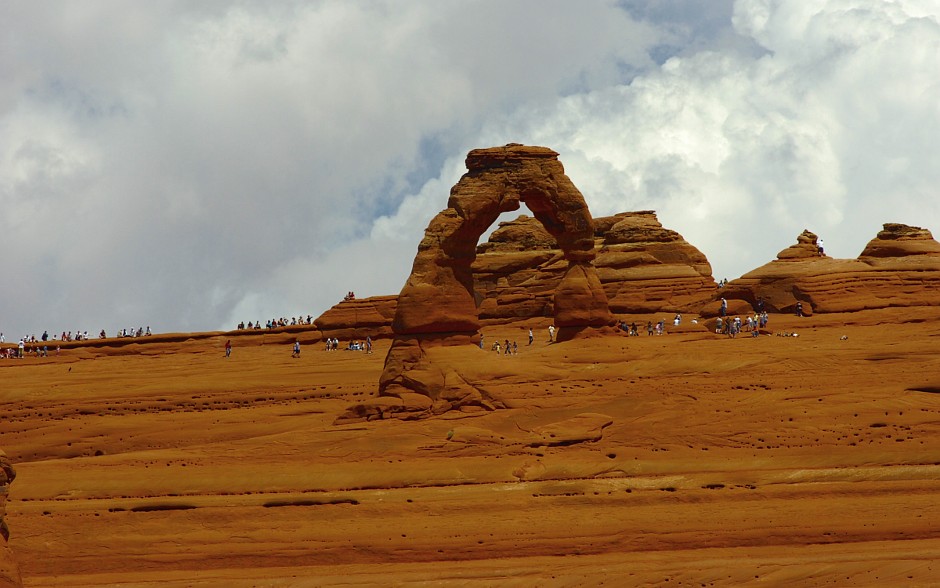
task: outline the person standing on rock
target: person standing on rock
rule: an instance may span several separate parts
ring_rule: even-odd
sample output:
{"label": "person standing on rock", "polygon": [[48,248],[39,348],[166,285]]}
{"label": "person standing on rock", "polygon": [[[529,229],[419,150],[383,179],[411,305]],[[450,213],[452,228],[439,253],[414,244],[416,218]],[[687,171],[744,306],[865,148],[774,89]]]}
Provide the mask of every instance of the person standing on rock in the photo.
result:
{"label": "person standing on rock", "polygon": [[727,300],[723,297],[721,298],[720,311],[720,315],[721,317],[725,317],[727,313],[728,305]]}
{"label": "person standing on rock", "polygon": [[550,325],[548,329],[549,333],[550,342],[554,342],[555,329],[554,325]]}
{"label": "person standing on rock", "polygon": [[366,353],[371,355],[372,351],[372,343],[371,336],[367,336],[366,341]]}
{"label": "person standing on rock", "polygon": [[294,341],[295,342],[293,346],[293,352],[291,357],[294,358],[299,358],[301,353],[299,339]]}
{"label": "person standing on rock", "polygon": [[528,337],[529,345],[533,345],[532,344],[534,340],[534,336],[532,328],[530,327],[528,331]]}
{"label": "person standing on rock", "polygon": [[225,348],[225,357],[228,358],[230,357],[232,350],[232,344],[230,339],[226,341]]}

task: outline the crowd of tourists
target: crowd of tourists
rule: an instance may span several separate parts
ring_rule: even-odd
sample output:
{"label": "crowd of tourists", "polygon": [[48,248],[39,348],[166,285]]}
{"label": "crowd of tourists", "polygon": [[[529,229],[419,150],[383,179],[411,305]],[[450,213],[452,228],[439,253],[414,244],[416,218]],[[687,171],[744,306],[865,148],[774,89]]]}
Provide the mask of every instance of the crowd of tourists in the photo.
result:
{"label": "crowd of tourists", "polygon": [[[87,331],[63,331],[60,335],[50,334],[47,329],[38,337],[34,334],[22,337],[18,341],[15,347],[5,345],[6,341],[4,333],[0,332],[0,359],[21,358],[31,355],[38,357],[45,357],[49,355],[50,344],[54,344],[54,352],[58,354],[61,343],[86,341],[94,339]],[[152,336],[151,326],[117,330],[116,338]],[[103,328],[98,335],[98,339],[107,339],[107,334]]]}
{"label": "crowd of tourists", "polygon": [[237,330],[252,330],[273,329],[290,326],[305,325],[313,325],[313,319],[312,314],[305,317],[301,316],[293,317],[284,317],[267,320],[263,327],[260,321],[249,321],[248,323],[240,322],[237,326]]}
{"label": "crowd of tourists", "polygon": [[[349,351],[364,351],[371,354],[373,345],[371,336],[367,336],[364,340],[354,339],[349,341],[344,350]],[[340,340],[336,337],[328,337],[325,342],[325,351],[335,351],[340,349]]]}
{"label": "crowd of tourists", "polygon": [[715,333],[728,335],[729,337],[734,338],[741,332],[750,333],[752,337],[758,337],[760,329],[765,329],[769,321],[769,317],[767,311],[748,316],[742,321],[741,316],[729,317],[717,317],[716,323]]}

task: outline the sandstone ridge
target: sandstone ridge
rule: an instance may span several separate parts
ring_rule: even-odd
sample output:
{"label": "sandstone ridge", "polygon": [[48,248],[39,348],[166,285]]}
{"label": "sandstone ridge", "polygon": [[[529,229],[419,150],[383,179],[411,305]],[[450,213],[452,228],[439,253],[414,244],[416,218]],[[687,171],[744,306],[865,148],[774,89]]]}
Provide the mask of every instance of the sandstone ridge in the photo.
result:
{"label": "sandstone ridge", "polygon": [[[805,230],[798,238],[796,244],[780,252],[775,260],[728,283],[719,294],[730,301],[744,301],[754,306],[762,299],[766,310],[773,312],[793,312],[799,302],[805,314],[847,312],[894,307],[940,306],[940,246],[929,230],[897,223],[885,223],[883,229],[866,246],[857,259],[837,259],[829,257],[818,244],[817,235]],[[718,303],[711,303],[702,313],[708,315],[718,314]]]}
{"label": "sandstone ridge", "polygon": [[[594,219],[595,269],[612,312],[620,314],[659,312],[695,312],[715,295],[716,287],[707,258],[678,233],[662,226],[653,211],[635,211]],[[487,326],[501,325],[523,320],[552,318],[554,314],[554,293],[568,269],[564,254],[555,239],[537,218],[523,214],[514,220],[500,223],[487,240],[476,248],[476,257],[471,265],[474,282],[474,299],[478,307],[480,324]],[[322,314],[314,323],[325,336],[336,336],[342,339],[389,336],[398,300],[396,296],[377,296],[366,299],[343,301]]]}
{"label": "sandstone ridge", "polygon": [[[642,313],[664,311],[694,312],[715,295],[716,287],[709,263],[703,254],[676,232],[663,227],[653,211],[637,211],[596,218],[594,239],[597,255],[594,264],[613,313]],[[561,251],[537,220],[521,215],[517,220],[501,224],[486,243],[481,244],[473,266],[478,296],[481,300],[480,315],[485,324],[497,324],[509,321],[552,315],[552,295],[561,278],[563,268]]]}

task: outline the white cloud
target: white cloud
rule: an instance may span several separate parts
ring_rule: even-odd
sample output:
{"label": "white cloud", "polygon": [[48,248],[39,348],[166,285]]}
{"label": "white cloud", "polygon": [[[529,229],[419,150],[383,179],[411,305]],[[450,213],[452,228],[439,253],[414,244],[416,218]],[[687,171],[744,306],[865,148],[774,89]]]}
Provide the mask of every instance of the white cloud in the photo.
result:
{"label": "white cloud", "polygon": [[807,227],[824,237],[831,254],[854,258],[885,221],[940,227],[938,144],[940,140],[940,88],[935,73],[940,70],[940,27],[935,4],[930,15],[924,3],[836,2],[763,2],[755,0],[736,4],[733,21],[741,35],[750,35],[761,51],[704,51],[668,60],[661,68],[622,85],[562,98],[552,108],[523,108],[487,126],[481,143],[500,144],[510,140],[547,145],[559,151],[569,175],[584,193],[595,215],[649,208],[658,210],[663,224],[679,231],[709,256],[718,277],[734,277],[768,261]]}
{"label": "white cloud", "polygon": [[[661,35],[653,25],[639,22],[608,0],[575,4],[563,1],[398,3],[326,0],[312,3],[214,2],[3,4],[0,13],[0,207],[0,248],[17,253],[0,260],[0,274],[28,295],[2,298],[0,329],[16,335],[83,324],[91,331],[151,323],[158,330],[217,328],[245,307],[276,315],[318,313],[337,299],[331,283],[360,284],[371,293],[394,292],[407,276],[392,279],[383,269],[411,266],[388,258],[395,247],[360,247],[355,241],[370,238],[374,217],[396,210],[404,197],[431,176],[431,168],[470,144],[482,121],[527,103],[552,103],[558,95],[614,83],[653,64],[646,51]],[[338,273],[293,280],[301,271]],[[373,254],[350,265],[352,250]],[[419,234],[396,236],[416,244]]]}
{"label": "white cloud", "polygon": [[650,207],[710,257],[718,275],[732,277],[770,259],[806,226],[821,234],[833,254],[854,257],[885,221],[909,222],[937,230],[940,118],[938,9],[934,2],[818,1],[723,0],[704,6],[692,0],[553,2],[345,2],[326,0],[312,3],[6,3],[0,11],[0,230],[0,273],[17,293],[0,298],[0,328],[8,337],[34,331],[115,328],[152,324],[157,331],[217,328],[239,321],[322,312],[351,288],[361,295],[397,293],[428,220],[444,206],[469,149],[519,141],[559,150],[566,169],[597,215]]}

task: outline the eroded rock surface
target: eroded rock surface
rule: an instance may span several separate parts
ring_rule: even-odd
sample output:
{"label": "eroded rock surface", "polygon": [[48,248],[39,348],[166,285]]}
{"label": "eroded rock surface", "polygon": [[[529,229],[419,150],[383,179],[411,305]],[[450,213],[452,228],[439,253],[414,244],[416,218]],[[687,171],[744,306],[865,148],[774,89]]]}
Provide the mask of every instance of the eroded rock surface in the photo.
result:
{"label": "eroded rock surface", "polygon": [[15,477],[15,470],[4,452],[0,449],[0,587],[21,587],[21,578],[14,557],[7,543],[10,533],[6,520],[6,505],[9,487]]}
{"label": "eroded rock surface", "polygon": [[348,300],[338,303],[318,317],[314,322],[323,337],[336,338],[341,340],[364,339],[369,336],[374,339],[380,337],[387,337],[392,335],[391,325],[395,314],[397,303],[397,296],[391,295]]}
{"label": "eroded rock surface", "polygon": [[[876,308],[940,305],[940,245],[926,229],[895,223],[885,223],[883,229],[867,245],[857,259],[834,259],[820,252],[817,236],[807,230],[801,233],[796,244],[780,252],[777,259],[748,273],[727,285],[720,294],[728,299],[744,300],[755,305],[762,298],[767,311],[793,312],[799,301],[805,313],[851,312]],[[712,302],[703,314],[717,314],[717,304]]]}
{"label": "eroded rock surface", "polygon": [[[638,211],[595,219],[595,242],[598,253],[595,262],[598,277],[608,299],[611,311],[618,313],[636,313],[662,311],[694,311],[715,295],[716,287],[707,258],[676,232],[663,227],[653,211]],[[481,244],[473,266],[480,306],[480,318],[488,324],[553,315],[552,298],[566,268],[560,249],[536,219],[521,216],[513,221],[501,224],[486,243]]]}

